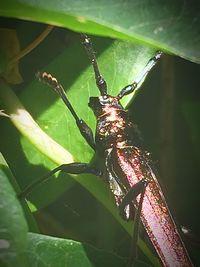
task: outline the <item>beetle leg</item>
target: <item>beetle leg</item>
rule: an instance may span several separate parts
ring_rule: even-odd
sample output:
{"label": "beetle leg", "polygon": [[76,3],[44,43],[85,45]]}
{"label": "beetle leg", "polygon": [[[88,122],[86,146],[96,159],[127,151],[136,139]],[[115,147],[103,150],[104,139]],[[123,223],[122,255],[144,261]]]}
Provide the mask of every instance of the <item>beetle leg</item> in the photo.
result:
{"label": "beetle leg", "polygon": [[[129,211],[131,212],[130,207],[131,209],[132,205],[130,205],[136,198],[140,193],[140,198],[138,203],[134,218],[134,224],[132,240],[131,245],[130,253],[129,266],[134,266],[134,261],[138,260],[137,259],[137,246],[139,231],[140,222],[140,218],[142,207],[145,191],[146,187],[148,183],[146,180],[147,179],[142,179],[129,190],[122,200],[119,207],[120,211],[120,216],[121,214],[122,218],[128,219],[124,216],[126,215],[125,208],[128,204],[129,206]],[[129,219],[131,216],[131,214],[129,214]]]}
{"label": "beetle leg", "polygon": [[[127,218],[125,210],[126,206],[127,206],[133,202],[140,193],[141,195],[144,189],[145,189],[147,185],[147,181],[144,179],[143,179],[138,182],[138,183],[131,187],[131,188],[126,194],[123,198],[119,206],[120,214],[122,218],[127,220]],[[131,217],[131,213],[129,216]]]}
{"label": "beetle leg", "polygon": [[141,186],[140,199],[138,204],[137,209],[135,213],[134,224],[132,240],[131,247],[130,259],[129,261],[133,264],[134,261],[137,260],[137,245],[139,233],[140,219],[140,218],[142,207],[145,191],[147,185],[147,181],[143,181],[142,179],[143,183],[143,186]]}
{"label": "beetle leg", "polygon": [[42,177],[36,180],[22,191],[18,196],[20,198],[25,198],[35,187],[49,179],[51,176],[59,171],[65,172],[69,174],[82,174],[86,173],[93,174],[97,176],[101,176],[101,171],[98,170],[98,169],[91,167],[91,165],[87,163],[81,163],[73,162],[75,163],[63,164],[57,167]]}

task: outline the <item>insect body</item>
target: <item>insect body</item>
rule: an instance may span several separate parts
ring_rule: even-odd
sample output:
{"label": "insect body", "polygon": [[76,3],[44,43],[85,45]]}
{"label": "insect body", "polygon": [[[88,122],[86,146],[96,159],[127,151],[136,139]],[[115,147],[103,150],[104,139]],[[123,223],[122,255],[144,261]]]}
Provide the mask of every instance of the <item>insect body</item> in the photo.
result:
{"label": "insect body", "polygon": [[[105,160],[105,175],[109,181],[111,189],[116,199],[116,203],[120,209],[121,216],[126,219],[132,218],[130,212],[132,210],[130,205],[133,205],[133,195],[144,192],[141,214],[141,220],[156,250],[165,266],[192,266],[183,243],[179,235],[157,180],[151,167],[152,163],[147,153],[143,151],[133,143],[135,142],[133,133],[135,129],[135,125],[129,120],[127,112],[120,105],[117,97],[106,96],[95,98],[91,98],[89,104],[97,117],[96,146],[101,149],[102,156]],[[137,203],[139,203],[141,196],[137,196]]]}
{"label": "insect body", "polygon": [[[189,267],[193,266],[173,220],[160,187],[153,171],[151,160],[148,154],[136,145],[135,138],[137,134],[137,127],[130,119],[128,113],[120,104],[120,100],[126,95],[134,91],[155,64],[162,54],[159,52],[149,61],[141,75],[131,84],[123,88],[117,96],[111,96],[107,94],[107,86],[105,81],[99,71],[92,45],[88,37],[83,34],[82,37],[84,45],[94,69],[96,82],[101,95],[97,97],[90,97],[89,102],[89,106],[93,111],[97,120],[95,139],[89,126],[81,119],[77,115],[64,92],[62,85],[53,77],[49,74],[45,73],[39,73],[38,77],[52,87],[61,97],[72,114],[82,135],[88,143],[95,151],[97,158],[101,157],[103,164],[99,168],[95,161],[91,164],[85,163],[79,163],[63,164],[52,171],[47,175],[42,180],[46,179],[55,172],[62,171],[73,174],[86,173],[92,173],[103,177],[109,182],[110,188],[113,193],[122,218],[126,219],[132,219],[132,212],[134,207],[138,208],[137,215],[141,217],[142,222],[152,243],[165,267]],[[41,178],[35,182],[24,191],[21,195],[25,196],[31,191],[33,187],[41,181]]]}

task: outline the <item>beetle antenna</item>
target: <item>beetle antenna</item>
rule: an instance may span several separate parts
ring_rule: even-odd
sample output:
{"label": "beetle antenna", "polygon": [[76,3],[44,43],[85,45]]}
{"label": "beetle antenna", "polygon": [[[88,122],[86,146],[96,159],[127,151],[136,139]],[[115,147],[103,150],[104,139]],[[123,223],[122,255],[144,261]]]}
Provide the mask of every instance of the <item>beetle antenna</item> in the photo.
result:
{"label": "beetle antenna", "polygon": [[61,84],[57,81],[57,79],[50,74],[46,72],[40,73],[42,72],[38,72],[37,71],[36,76],[40,81],[42,81],[54,89],[57,93],[62,99],[72,114],[76,121],[79,120],[79,119],[76,113],[68,99]]}
{"label": "beetle antenna", "polygon": [[118,99],[122,99],[125,95],[127,95],[131,93],[138,88],[141,83],[145,78],[150,71],[156,64],[160,58],[162,54],[162,52],[161,51],[157,51],[154,57],[153,57],[149,60],[147,64],[144,68],[143,70],[133,82],[122,89],[118,95]]}
{"label": "beetle antenna", "polygon": [[93,67],[93,68],[95,75],[96,84],[102,96],[107,94],[107,85],[105,80],[101,74],[100,73],[98,65],[95,54],[92,44],[91,40],[90,39],[87,35],[82,33],[81,35],[82,41],[83,44],[90,60]]}
{"label": "beetle antenna", "polygon": [[71,104],[66,95],[62,85],[57,81],[57,79],[50,74],[45,72],[41,73],[42,72],[38,72],[36,75],[37,78],[45,83],[54,89],[62,99],[65,104],[71,113],[74,118],[79,129],[81,134],[90,146],[95,150],[95,142],[93,136],[92,130],[90,128],[83,119],[79,118],[77,114]]}

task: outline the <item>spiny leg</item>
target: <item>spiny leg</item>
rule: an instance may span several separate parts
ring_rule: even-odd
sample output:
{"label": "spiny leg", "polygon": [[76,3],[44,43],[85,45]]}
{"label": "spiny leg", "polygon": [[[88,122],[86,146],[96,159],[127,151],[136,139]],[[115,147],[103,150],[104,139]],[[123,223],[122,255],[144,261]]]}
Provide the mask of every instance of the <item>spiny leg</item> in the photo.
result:
{"label": "spiny leg", "polygon": [[57,79],[50,74],[46,73],[47,72],[41,73],[39,72],[35,75],[39,78],[38,79],[44,82],[53,88],[58,94],[62,99],[65,104],[73,116],[75,120],[81,134],[90,146],[95,150],[96,147],[93,135],[91,128],[87,125],[85,121],[79,118],[72,106],[66,95],[62,86],[57,80]]}
{"label": "spiny leg", "polygon": [[134,201],[139,194],[141,194],[142,191],[145,186],[146,188],[147,182],[145,179],[142,179],[133,186],[130,189],[123,198],[119,206],[120,214],[123,219],[127,220],[127,218],[125,210],[126,206],[127,206]]}
{"label": "spiny leg", "polygon": [[140,217],[142,209],[142,206],[144,198],[145,191],[147,184],[148,183],[145,183],[142,188],[140,195],[140,198],[137,209],[136,210],[134,221],[134,226],[132,240],[131,247],[130,262],[131,266],[133,266],[135,259],[136,261],[138,257],[137,252],[137,244],[139,235]]}
{"label": "spiny leg", "polygon": [[82,41],[83,44],[85,48],[92,65],[94,70],[96,83],[99,90],[102,96],[107,94],[107,86],[106,82],[100,73],[96,58],[94,50],[90,39],[87,35],[82,33],[81,35]]}
{"label": "spiny leg", "polygon": [[[140,198],[138,203],[134,218],[134,226],[132,240],[131,244],[130,257],[128,266],[133,266],[135,260],[137,260],[137,248],[138,236],[139,232],[140,218],[142,207],[145,191],[146,187],[148,183],[146,180],[147,179],[142,179],[129,190],[122,200],[122,201],[119,207],[120,211],[120,216],[121,214],[122,218],[126,219],[126,214],[125,209],[127,205],[130,205],[129,210],[131,211],[130,206],[131,208],[131,205],[138,195],[140,194]],[[129,215],[129,219],[131,216],[132,215]]]}
{"label": "spiny leg", "polygon": [[134,82],[126,86],[122,89],[118,95],[119,100],[120,99],[127,95],[131,93],[138,88],[139,85],[144,79],[150,71],[155,65],[160,58],[162,54],[162,52],[161,51],[157,51],[157,52],[154,57],[153,57],[149,60],[147,64],[141,73],[136,78]]}
{"label": "spiny leg", "polygon": [[[131,255],[129,262],[129,266],[133,266],[134,260],[138,259],[137,258],[137,245],[139,229],[140,222],[140,218],[144,196],[145,190],[148,183],[148,180],[144,178],[139,181],[133,186],[132,186],[122,199],[124,185],[120,183],[121,180],[114,171],[113,167],[113,163],[111,160],[111,152],[109,152],[106,158],[106,163],[105,163],[107,171],[109,175],[109,182],[111,191],[112,191],[116,198],[116,200],[118,204],[120,216],[125,220],[135,219],[134,220],[134,230],[132,238],[131,251],[130,255]],[[133,205],[135,201],[136,203],[136,199],[139,194],[140,194],[140,198],[137,204],[137,208],[135,213],[134,214],[136,216],[133,216],[133,211],[134,207]],[[129,206],[128,213],[126,207]],[[121,199],[121,201],[120,202],[117,200]]]}
{"label": "spiny leg", "polygon": [[92,167],[87,163],[79,163],[73,162],[75,163],[63,164],[57,167],[42,177],[36,180],[22,191],[18,196],[20,198],[24,198],[36,187],[40,184],[48,180],[51,176],[59,171],[65,172],[69,174],[83,174],[85,173],[94,174],[97,176],[101,176],[101,171],[98,170]]}

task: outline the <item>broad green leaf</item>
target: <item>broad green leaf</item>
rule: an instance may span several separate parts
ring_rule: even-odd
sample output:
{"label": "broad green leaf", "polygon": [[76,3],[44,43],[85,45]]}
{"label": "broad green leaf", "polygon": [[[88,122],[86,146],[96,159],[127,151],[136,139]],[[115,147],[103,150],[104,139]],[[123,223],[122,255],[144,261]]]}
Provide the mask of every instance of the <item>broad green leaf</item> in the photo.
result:
{"label": "broad green leaf", "polygon": [[25,0],[21,1],[13,0],[8,0],[1,4],[0,13],[1,16],[12,17],[51,24],[68,28],[68,29],[117,38],[119,38],[150,45],[190,60],[194,62],[200,62],[200,54],[199,50],[200,40],[200,34],[199,27],[200,19],[199,10],[200,6],[199,1],[194,0],[190,1],[180,0],[176,1],[170,0],[156,0],[152,1],[126,0],[93,1],[89,0],[79,1],[68,0],[64,1],[57,1],[49,0],[47,5],[47,1]]}
{"label": "broad green leaf", "polygon": [[29,233],[28,238],[28,244],[27,255],[29,259],[30,267],[55,267],[53,266],[61,267],[65,266],[82,267],[89,267],[96,266],[94,267],[107,266],[127,266],[127,259],[123,259],[114,254],[99,250],[89,245],[82,243],[76,241],[58,238],[42,235],[37,234]]}
{"label": "broad green leaf", "polygon": [[1,183],[0,190],[0,265],[11,267],[16,266],[24,267],[28,266],[26,257],[25,252],[27,248],[27,237],[28,229],[26,221],[23,212],[22,208],[18,200],[15,192],[9,181],[9,176],[13,176],[12,175],[1,153],[0,155],[0,185]]}

